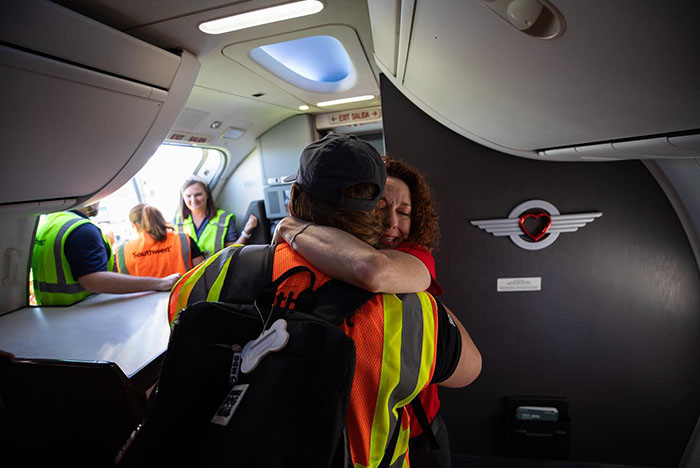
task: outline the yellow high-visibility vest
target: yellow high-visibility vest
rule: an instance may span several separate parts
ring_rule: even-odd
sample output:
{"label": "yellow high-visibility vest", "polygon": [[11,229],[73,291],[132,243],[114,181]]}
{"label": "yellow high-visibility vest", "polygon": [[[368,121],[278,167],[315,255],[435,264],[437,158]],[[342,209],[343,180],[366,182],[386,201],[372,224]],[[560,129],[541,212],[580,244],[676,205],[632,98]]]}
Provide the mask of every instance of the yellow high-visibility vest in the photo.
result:
{"label": "yellow high-visibility vest", "polygon": [[[71,212],[50,213],[38,227],[33,250],[32,261],[32,274],[35,295],[38,305],[55,306],[61,306],[72,305],[92,294],[84,289],[73,275],[65,253],[65,241],[69,234],[78,227],[88,223],[97,226],[89,220]],[[114,262],[111,246],[108,239],[100,229],[108,257],[107,271],[113,270]]]}
{"label": "yellow high-visibility vest", "polygon": [[183,232],[192,238],[196,243],[206,258],[207,258],[223,249],[225,245],[226,229],[230,222],[234,222],[236,217],[232,214],[220,209],[213,218],[209,220],[200,236],[198,236],[191,215],[184,220],[177,216],[175,223],[179,232]]}

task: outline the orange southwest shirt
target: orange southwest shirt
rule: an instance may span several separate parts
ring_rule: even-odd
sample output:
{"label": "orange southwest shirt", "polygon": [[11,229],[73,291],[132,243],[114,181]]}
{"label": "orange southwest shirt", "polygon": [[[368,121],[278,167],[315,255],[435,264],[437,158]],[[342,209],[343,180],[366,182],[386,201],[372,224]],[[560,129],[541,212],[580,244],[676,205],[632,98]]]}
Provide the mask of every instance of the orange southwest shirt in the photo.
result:
{"label": "orange southwest shirt", "polygon": [[165,240],[161,242],[155,241],[149,234],[142,232],[138,238],[127,242],[117,247],[115,254],[119,272],[135,276],[149,276],[162,278],[174,273],[184,274],[192,268],[192,262],[189,239],[185,234],[168,231]]}

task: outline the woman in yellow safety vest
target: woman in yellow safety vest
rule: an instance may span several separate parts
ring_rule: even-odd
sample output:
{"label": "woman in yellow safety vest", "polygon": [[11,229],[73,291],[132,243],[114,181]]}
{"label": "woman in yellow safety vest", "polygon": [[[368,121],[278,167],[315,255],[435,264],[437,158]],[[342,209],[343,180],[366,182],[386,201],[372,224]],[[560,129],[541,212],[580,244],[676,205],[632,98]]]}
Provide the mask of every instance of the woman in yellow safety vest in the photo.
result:
{"label": "woman in yellow safety vest", "polygon": [[198,176],[192,176],[186,180],[181,189],[181,196],[178,213],[175,222],[179,232],[183,232],[192,238],[197,244],[206,259],[215,253],[232,244],[245,244],[251,236],[252,231],[258,226],[258,220],[254,215],[250,215],[240,235],[236,232],[235,223],[235,216],[221,209],[216,208],[211,191],[206,181]]}
{"label": "woman in yellow safety vest", "polygon": [[185,274],[189,270],[203,261],[203,256],[198,246],[187,234],[174,232],[174,228],[167,224],[161,212],[155,207],[144,204],[139,204],[130,209],[129,218],[134,228],[138,234],[138,238],[126,242],[116,247],[116,258],[119,272],[136,276],[144,276],[163,277],[175,273]]}

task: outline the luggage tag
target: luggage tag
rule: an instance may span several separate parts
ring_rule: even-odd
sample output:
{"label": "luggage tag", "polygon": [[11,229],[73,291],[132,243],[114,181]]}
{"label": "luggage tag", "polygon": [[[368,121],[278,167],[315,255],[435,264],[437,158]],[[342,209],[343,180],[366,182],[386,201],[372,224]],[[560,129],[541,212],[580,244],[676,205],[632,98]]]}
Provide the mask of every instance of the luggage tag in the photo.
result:
{"label": "luggage tag", "polygon": [[238,385],[234,385],[211,420],[212,423],[222,426],[227,426],[235,411],[239,405],[245,393],[248,388],[249,384],[240,384]]}
{"label": "luggage tag", "polygon": [[284,319],[277,319],[269,329],[263,331],[259,337],[247,343],[241,351],[237,352],[237,346],[232,347],[234,354],[229,377],[229,381],[233,386],[211,420],[212,423],[222,426],[227,426],[250,384],[236,384],[238,379],[239,365],[242,372],[249,373],[253,371],[263,357],[271,352],[280,350],[286,345],[289,339],[289,335],[286,329],[287,323]]}
{"label": "luggage tag", "polygon": [[234,345],[231,347],[233,351],[233,355],[231,367],[229,377],[229,382],[232,386],[236,384],[238,380],[239,373],[241,362],[241,349],[239,345]]}
{"label": "luggage tag", "polygon": [[[223,426],[227,425],[241,401],[249,385],[247,384],[236,385],[238,380],[241,361],[241,347],[235,344],[230,347],[233,351],[233,355],[229,377],[229,383],[232,387],[222,403],[210,421],[215,424]],[[229,347],[224,345],[219,345],[222,346]]]}
{"label": "luggage tag", "polygon": [[288,323],[283,319],[277,319],[268,329],[263,331],[259,337],[247,343],[243,348],[241,355],[242,358],[241,371],[246,374],[252,372],[263,358],[271,352],[280,350],[286,345],[289,339],[289,334],[286,329]]}

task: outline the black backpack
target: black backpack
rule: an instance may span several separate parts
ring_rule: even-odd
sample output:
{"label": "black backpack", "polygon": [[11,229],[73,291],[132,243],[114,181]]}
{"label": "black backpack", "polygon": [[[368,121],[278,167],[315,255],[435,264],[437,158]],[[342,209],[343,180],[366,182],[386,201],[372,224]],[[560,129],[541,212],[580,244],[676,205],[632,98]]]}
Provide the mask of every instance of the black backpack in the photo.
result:
{"label": "black backpack", "polygon": [[[345,419],[355,367],[354,342],[337,327],[345,320],[351,321],[351,315],[375,294],[336,280],[329,281],[314,292],[315,274],[305,266],[292,268],[275,281],[270,283],[274,246],[254,246],[240,247],[235,253],[223,284],[220,302],[197,302],[182,310],[176,319],[156,391],[145,419],[119,454],[117,465],[133,467],[174,466],[201,467],[289,467],[318,468],[351,466],[345,426]],[[277,293],[278,284],[295,274],[310,275],[310,287],[297,295]],[[264,348],[275,348],[284,341],[285,327],[289,338],[282,348],[255,359]],[[260,336],[264,326],[267,331],[264,339],[253,341]]]}

